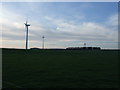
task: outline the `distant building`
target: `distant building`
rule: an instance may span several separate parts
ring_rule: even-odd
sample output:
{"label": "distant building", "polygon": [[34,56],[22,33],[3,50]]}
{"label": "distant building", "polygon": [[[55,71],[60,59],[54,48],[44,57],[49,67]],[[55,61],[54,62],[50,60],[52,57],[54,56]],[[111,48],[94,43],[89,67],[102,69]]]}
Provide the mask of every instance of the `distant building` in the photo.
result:
{"label": "distant building", "polygon": [[35,48],[37,47],[33,48],[29,48],[32,50],[38,50],[40,48]]}
{"label": "distant building", "polygon": [[70,47],[66,48],[66,50],[101,50],[101,48],[99,47]]}

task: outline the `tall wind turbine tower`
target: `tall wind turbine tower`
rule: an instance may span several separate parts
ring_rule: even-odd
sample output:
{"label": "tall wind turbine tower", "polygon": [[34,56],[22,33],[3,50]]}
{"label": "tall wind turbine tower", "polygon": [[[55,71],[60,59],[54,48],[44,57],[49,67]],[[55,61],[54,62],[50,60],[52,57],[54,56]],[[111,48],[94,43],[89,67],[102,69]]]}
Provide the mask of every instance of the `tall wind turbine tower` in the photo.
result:
{"label": "tall wind turbine tower", "polygon": [[44,50],[44,38],[46,37],[42,36],[43,42],[42,47]]}
{"label": "tall wind turbine tower", "polygon": [[28,48],[28,27],[31,25],[27,23],[27,19],[25,24],[24,22],[26,29],[26,51]]}
{"label": "tall wind turbine tower", "polygon": [[86,47],[86,43],[84,43],[84,47]]}

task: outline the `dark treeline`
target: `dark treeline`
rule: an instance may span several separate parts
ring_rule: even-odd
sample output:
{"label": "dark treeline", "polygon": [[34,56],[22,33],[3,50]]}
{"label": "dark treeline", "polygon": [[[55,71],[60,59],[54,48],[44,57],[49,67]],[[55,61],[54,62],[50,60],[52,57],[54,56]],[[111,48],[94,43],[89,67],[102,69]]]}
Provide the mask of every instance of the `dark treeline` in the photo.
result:
{"label": "dark treeline", "polygon": [[[65,49],[63,48],[49,48],[45,49],[39,48],[33,48],[27,49],[27,51],[36,50],[100,50],[104,51],[109,50],[111,51],[112,50],[120,51],[120,49],[102,49],[99,47],[70,47],[66,48]],[[0,48],[0,50],[13,50],[22,51],[26,51],[26,49],[22,49],[14,48]]]}
{"label": "dark treeline", "polygon": [[99,47],[70,47],[66,48],[66,50],[101,50],[101,48]]}

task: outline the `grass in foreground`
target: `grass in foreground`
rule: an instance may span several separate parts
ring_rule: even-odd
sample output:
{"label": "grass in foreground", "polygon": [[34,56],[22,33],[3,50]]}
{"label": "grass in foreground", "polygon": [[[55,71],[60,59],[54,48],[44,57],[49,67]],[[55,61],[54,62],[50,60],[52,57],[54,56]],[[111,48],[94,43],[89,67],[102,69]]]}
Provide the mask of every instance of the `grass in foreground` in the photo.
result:
{"label": "grass in foreground", "polygon": [[65,50],[32,50],[25,52],[27,51],[21,50],[3,50],[3,88],[9,88],[7,87],[18,88],[67,88],[118,88],[119,86],[118,75],[119,77],[118,68],[118,51],[89,51]]}

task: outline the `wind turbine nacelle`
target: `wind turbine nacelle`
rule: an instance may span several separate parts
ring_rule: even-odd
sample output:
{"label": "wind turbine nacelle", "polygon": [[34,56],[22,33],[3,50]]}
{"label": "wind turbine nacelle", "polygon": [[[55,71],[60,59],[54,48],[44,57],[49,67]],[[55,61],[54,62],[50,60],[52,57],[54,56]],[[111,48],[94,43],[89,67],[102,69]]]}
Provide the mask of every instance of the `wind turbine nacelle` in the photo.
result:
{"label": "wind turbine nacelle", "polygon": [[28,26],[30,26],[30,24],[25,25]]}
{"label": "wind turbine nacelle", "polygon": [[25,23],[24,22],[25,26],[30,26],[30,24]]}

